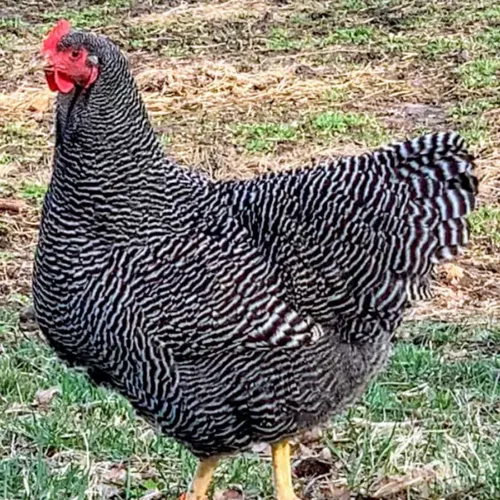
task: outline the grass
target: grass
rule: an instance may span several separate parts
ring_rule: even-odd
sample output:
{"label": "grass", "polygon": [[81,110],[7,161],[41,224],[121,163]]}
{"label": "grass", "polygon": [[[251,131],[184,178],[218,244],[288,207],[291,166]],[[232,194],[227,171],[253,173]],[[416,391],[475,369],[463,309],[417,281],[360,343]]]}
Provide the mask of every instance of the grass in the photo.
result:
{"label": "grass", "polygon": [[233,133],[239,142],[243,142],[244,146],[248,151],[257,152],[267,152],[273,150],[277,144],[296,140],[297,136],[297,125],[266,123],[261,124],[242,124],[233,128]]}
{"label": "grass", "polygon": [[[476,155],[481,182],[480,207],[470,219],[473,235],[471,251],[459,263],[466,276],[456,284],[439,274],[436,299],[420,312],[425,321],[405,325],[388,369],[348,414],[334,418],[322,438],[297,450],[297,488],[307,498],[321,498],[330,486],[365,500],[380,492],[380,499],[496,499],[500,490],[499,325],[490,319],[500,317],[498,274],[500,267],[500,182],[499,71],[498,53],[500,12],[496,0],[417,2],[398,0],[363,0],[266,2],[258,0],[185,3],[170,8],[163,2],[150,2],[148,7],[128,0],[106,0],[98,2],[46,2],[38,8],[19,2],[0,21],[0,199],[24,207],[18,211],[0,210],[0,498],[8,500],[31,498],[140,498],[155,489],[170,499],[185,489],[196,463],[182,447],[156,434],[133,414],[128,403],[113,393],[92,387],[82,375],[63,367],[37,337],[19,324],[19,310],[30,302],[31,271],[39,212],[50,174],[53,138],[52,97],[43,92],[45,80],[30,67],[41,38],[58,18],[67,17],[78,27],[105,33],[126,49],[153,122],[168,153],[187,165],[196,165],[218,178],[238,177],[310,163],[311,159],[336,154],[351,154],[424,131],[456,128],[464,135]],[[249,498],[271,498],[273,492],[268,454],[261,458],[251,454],[224,461],[217,473],[215,489],[225,489],[230,484],[240,484]],[[322,469],[300,473],[300,465],[308,455],[329,457]],[[46,404],[38,403],[44,392],[56,388],[60,391]],[[405,113],[407,107],[420,106],[417,114]]]}
{"label": "grass", "polygon": [[[500,400],[500,359],[494,349],[500,339],[500,329],[423,323],[410,326],[407,338],[397,345],[389,368],[369,389],[361,402],[344,415],[335,419],[322,444],[338,461],[331,473],[346,478],[348,486],[355,491],[374,491],[382,484],[384,477],[401,476],[429,464],[430,478],[427,487],[431,498],[474,491],[474,498],[492,498],[500,483],[500,449],[497,437],[500,430],[500,418],[497,411]],[[122,498],[140,498],[149,489],[158,489],[171,498],[181,493],[196,463],[181,446],[150,431],[147,425],[135,417],[128,403],[117,395],[90,385],[84,376],[63,367],[39,341],[20,336],[15,311],[4,308],[0,310],[0,339],[3,351],[0,361],[0,421],[0,488],[5,498],[86,498],[90,491],[99,492],[106,486],[118,489]],[[215,489],[238,483],[249,495],[271,495],[272,489],[269,461],[250,455],[224,461],[217,473]],[[58,394],[45,406],[36,403],[40,393],[56,387]]]}
{"label": "grass", "polygon": [[321,136],[327,137],[330,140],[345,135],[349,135],[352,139],[361,141],[367,146],[375,146],[382,143],[385,138],[383,126],[373,117],[363,113],[359,113],[336,111],[329,111],[320,114],[312,118],[310,123],[312,130]]}
{"label": "grass", "polygon": [[131,0],[109,0],[101,5],[92,5],[80,9],[64,8],[59,10],[44,12],[42,16],[43,21],[47,23],[52,23],[62,18],[68,19],[71,22],[83,28],[91,29],[104,26],[111,23],[120,9],[130,8],[132,3]]}
{"label": "grass", "polygon": [[469,144],[484,148],[491,141],[495,139],[492,133],[492,127],[487,113],[493,111],[498,104],[498,99],[495,97],[491,99],[482,98],[465,100],[456,106],[451,107],[448,111],[449,116],[454,123],[458,126],[462,134]]}
{"label": "grass", "polygon": [[268,39],[267,46],[270,50],[279,51],[285,51],[305,49],[311,49],[343,44],[350,45],[362,45],[367,44],[372,40],[373,34],[372,29],[368,27],[354,27],[352,28],[340,28],[321,37],[316,37],[311,34],[303,36],[294,36],[287,30],[283,28],[273,28]]}
{"label": "grass", "polygon": [[373,29],[365,26],[358,26],[360,27],[346,28],[340,28],[326,36],[321,45],[348,44],[361,45],[369,43],[372,39],[373,35]]}
{"label": "grass", "polygon": [[498,87],[499,85],[498,73],[500,70],[500,61],[497,59],[491,59],[483,59],[475,60],[465,64],[460,70],[460,75],[464,86],[468,89],[479,89],[487,87]]}
{"label": "grass", "polygon": [[[314,115],[306,116],[300,122],[296,121],[289,123],[265,123],[239,124],[231,128],[236,144],[242,144],[247,151],[258,153],[276,151],[278,145],[296,142],[300,139],[315,137],[318,142],[322,140],[328,142],[333,139],[348,135],[353,139],[361,142],[367,146],[380,144],[384,137],[384,128],[374,117],[361,113],[330,111]],[[336,96],[329,93],[327,98],[331,99]]]}
{"label": "grass", "polygon": [[478,237],[486,239],[490,244],[499,249],[500,249],[500,207],[494,207],[486,206],[480,208],[472,214],[470,221],[474,232]]}
{"label": "grass", "polygon": [[20,197],[31,201],[38,205],[41,205],[42,201],[48,187],[44,184],[30,183],[26,183],[28,184],[23,185],[20,195]]}
{"label": "grass", "polygon": [[271,32],[267,43],[267,47],[271,50],[277,51],[299,49],[305,44],[302,40],[293,39],[287,30],[282,28],[274,28]]}

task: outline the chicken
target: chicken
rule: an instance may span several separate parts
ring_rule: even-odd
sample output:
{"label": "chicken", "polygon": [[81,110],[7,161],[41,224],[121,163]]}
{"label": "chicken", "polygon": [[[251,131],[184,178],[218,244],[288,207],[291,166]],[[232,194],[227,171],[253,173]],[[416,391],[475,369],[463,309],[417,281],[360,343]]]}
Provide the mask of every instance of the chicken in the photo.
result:
{"label": "chicken", "polygon": [[296,499],[291,482],[289,437],[324,421],[353,403],[388,359],[392,337],[410,300],[428,296],[430,271],[435,263],[456,256],[468,242],[467,214],[473,209],[477,184],[472,159],[457,133],[434,133],[359,156],[330,159],[310,168],[258,177],[247,181],[213,182],[196,171],[182,168],[167,159],[153,131],[126,60],[114,44],[103,36],[72,30],[67,20],[58,22],[42,45],[47,82],[57,92],[55,152],[52,178],[44,203],[35,263],[33,292],[37,321],[50,345],[67,364],[85,368],[90,379],[120,392],[151,423],[189,448],[201,460],[189,492],[184,497],[192,500],[205,498],[219,457],[246,450],[255,442],[271,443],[277,498],[283,500]]}

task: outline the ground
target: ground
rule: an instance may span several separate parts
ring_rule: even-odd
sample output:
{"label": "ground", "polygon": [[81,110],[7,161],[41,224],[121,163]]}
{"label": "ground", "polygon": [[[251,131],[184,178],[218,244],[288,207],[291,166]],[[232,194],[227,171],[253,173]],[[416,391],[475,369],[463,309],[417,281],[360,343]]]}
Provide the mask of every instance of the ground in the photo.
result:
{"label": "ground", "polygon": [[[8,0],[0,5],[0,498],[44,498],[175,498],[186,486],[196,462],[181,446],[157,435],[132,412],[127,402],[112,393],[91,387],[83,376],[65,369],[45,347],[32,324],[21,313],[30,300],[30,276],[40,205],[49,178],[52,148],[52,96],[32,63],[42,38],[54,21],[65,16],[78,28],[89,28],[112,37],[127,52],[154,124],[169,154],[181,163],[202,168],[216,178],[238,177],[305,164],[324,155],[354,153],[424,131],[458,128],[476,154],[481,187],[478,211],[472,216],[473,245],[455,267],[441,267],[435,287],[436,298],[412,311],[400,332],[390,366],[355,407],[295,447],[295,484],[303,498],[500,499],[500,148],[500,8],[495,0],[339,0],[332,2],[305,0],[236,0],[194,3],[118,0],[87,2],[66,1]],[[241,498],[239,488],[251,499],[273,497],[269,451],[263,446],[256,453],[225,460],[216,473],[215,499]]]}

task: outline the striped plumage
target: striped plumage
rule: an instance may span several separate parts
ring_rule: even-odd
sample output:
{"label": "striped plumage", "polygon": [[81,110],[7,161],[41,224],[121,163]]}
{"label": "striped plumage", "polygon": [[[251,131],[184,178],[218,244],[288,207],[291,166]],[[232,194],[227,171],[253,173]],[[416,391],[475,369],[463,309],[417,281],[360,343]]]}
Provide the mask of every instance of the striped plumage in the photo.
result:
{"label": "striped plumage", "polygon": [[33,287],[37,319],[51,346],[70,364],[84,367],[95,383],[106,384],[126,396],[140,413],[202,457],[238,451],[257,441],[273,442],[320,422],[351,404],[387,360],[391,339],[409,299],[427,294],[432,264],[456,255],[468,242],[466,215],[473,209],[476,186],[472,162],[459,135],[452,133],[428,135],[360,156],[327,160],[311,168],[259,177],[248,181],[215,182],[167,161],[149,122],[125,58],[107,38],[74,31],[60,41],[59,50],[83,46],[98,59],[100,74],[93,86],[58,95],[54,171],[43,209]]}

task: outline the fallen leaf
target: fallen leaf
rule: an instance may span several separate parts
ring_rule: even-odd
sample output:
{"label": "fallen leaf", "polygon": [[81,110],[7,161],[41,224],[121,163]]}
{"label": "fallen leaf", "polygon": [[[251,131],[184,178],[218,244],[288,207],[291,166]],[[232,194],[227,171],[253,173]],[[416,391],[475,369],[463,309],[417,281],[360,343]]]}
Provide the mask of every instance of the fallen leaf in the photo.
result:
{"label": "fallen leaf", "polygon": [[349,500],[353,494],[348,488],[343,479],[334,479],[331,473],[327,475],[311,478],[305,482],[301,481],[303,485],[302,494],[304,498],[312,499],[335,500]]}
{"label": "fallen leaf", "polygon": [[[158,477],[158,471],[156,470],[152,467],[144,467],[146,468],[141,468],[139,475],[141,480],[149,480],[154,479]],[[155,489],[155,488],[151,486],[151,489]]]}
{"label": "fallen leaf", "polygon": [[117,500],[122,498],[120,489],[114,486],[102,484],[99,484],[92,488],[92,493],[95,493],[95,497],[104,500]]}
{"label": "fallen leaf", "polygon": [[28,205],[24,201],[16,199],[7,199],[3,198],[5,199],[0,199],[0,211],[4,211],[12,213],[18,213],[28,208]]}
{"label": "fallen leaf", "polygon": [[49,94],[45,93],[39,93],[29,102],[28,109],[35,112],[42,113],[51,109],[52,102],[52,98]]}
{"label": "fallen leaf", "polygon": [[330,449],[325,447],[321,450],[320,455],[321,460],[325,461],[326,462],[331,462],[333,457],[332,458],[332,453]]}
{"label": "fallen leaf", "polygon": [[106,481],[117,484],[122,484],[126,482],[127,476],[127,471],[124,464],[120,464],[118,465],[114,465],[109,468],[106,472],[103,477]]}
{"label": "fallen leaf", "polygon": [[21,310],[19,314],[19,318],[21,322],[28,322],[32,321],[32,322],[36,321],[36,317],[35,310],[33,305],[28,305]]}
{"label": "fallen leaf", "polygon": [[316,456],[316,451],[312,448],[301,443],[299,443],[298,449],[297,453],[296,453],[299,459],[307,458],[312,456]]}
{"label": "fallen leaf", "polygon": [[372,497],[376,499],[382,498],[386,498],[406,490],[411,487],[414,487],[423,483],[431,481],[436,476],[436,472],[430,467],[424,467],[419,469],[416,469],[401,477],[392,478],[388,478],[386,482],[373,493]]}
{"label": "fallen leaf", "polygon": [[304,432],[300,437],[300,442],[303,444],[311,444],[319,442],[322,439],[323,435],[323,429],[318,426]]}
{"label": "fallen leaf", "polygon": [[332,489],[329,493],[328,499],[331,500],[350,500],[352,497],[352,493],[349,489],[345,487],[340,487],[342,488],[332,488]]}
{"label": "fallen leaf", "polygon": [[161,491],[154,489],[156,490],[149,490],[146,494],[141,497],[140,496],[140,500],[157,500],[162,498],[163,497],[163,493],[162,495]]}
{"label": "fallen leaf", "polygon": [[455,264],[451,263],[443,264],[443,268],[446,274],[447,281],[451,284],[456,285],[464,278],[465,272],[463,268]]}
{"label": "fallen leaf", "polygon": [[35,334],[35,335],[39,332],[39,328],[36,320],[34,308],[31,304],[30,306],[25,307],[20,311],[19,316],[20,330],[25,334],[31,335]]}
{"label": "fallen leaf", "polygon": [[60,394],[60,389],[56,387],[38,391],[35,396],[35,401],[34,399],[33,405],[43,410],[47,410],[49,406],[56,396]]}
{"label": "fallen leaf", "polygon": [[213,500],[244,500],[245,497],[243,492],[239,490],[235,489],[229,489],[225,490],[217,490],[214,494],[213,496]]}

